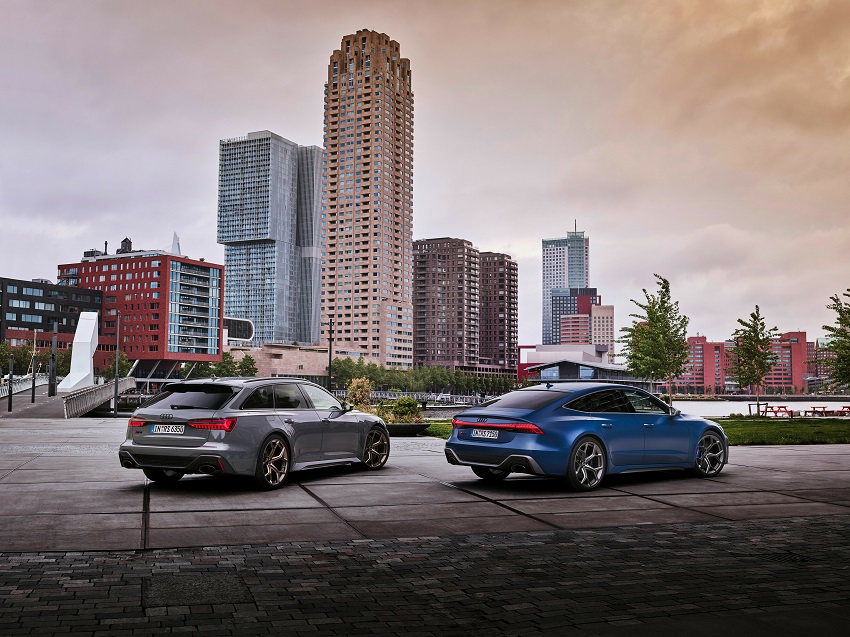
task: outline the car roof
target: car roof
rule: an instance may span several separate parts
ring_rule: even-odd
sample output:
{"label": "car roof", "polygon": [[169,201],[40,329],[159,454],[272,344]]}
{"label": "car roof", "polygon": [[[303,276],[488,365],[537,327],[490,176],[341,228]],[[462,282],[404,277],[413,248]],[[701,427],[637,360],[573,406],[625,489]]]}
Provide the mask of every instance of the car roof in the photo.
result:
{"label": "car roof", "polygon": [[565,393],[575,393],[579,392],[583,393],[600,389],[624,388],[631,389],[641,389],[637,387],[623,383],[584,381],[567,382],[561,381],[555,381],[551,382],[542,382],[538,385],[524,388],[518,391],[537,391],[542,390]]}
{"label": "car roof", "polygon": [[269,382],[284,382],[291,383],[293,382],[306,384],[310,382],[300,378],[276,377],[225,377],[221,378],[213,377],[208,378],[178,379],[169,381],[167,384],[199,385],[216,384],[240,387],[254,383]]}

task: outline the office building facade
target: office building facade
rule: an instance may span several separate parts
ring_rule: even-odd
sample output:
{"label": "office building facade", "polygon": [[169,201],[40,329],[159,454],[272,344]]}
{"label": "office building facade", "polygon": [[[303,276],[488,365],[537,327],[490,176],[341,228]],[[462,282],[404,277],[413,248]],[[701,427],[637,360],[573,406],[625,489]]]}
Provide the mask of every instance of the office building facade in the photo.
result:
{"label": "office building facade", "polygon": [[324,151],[322,156],[321,259],[322,339],[326,343],[330,334],[329,322],[334,322],[334,350],[381,365],[406,368],[413,365],[413,97],[410,61],[401,57],[399,44],[383,33],[362,30],[342,38],[341,45],[330,57],[324,89]]}
{"label": "office building facade", "polygon": [[319,266],[320,257],[319,238],[320,175],[321,149],[315,146],[300,146],[269,131],[258,131],[243,137],[221,140],[219,151],[219,192],[217,241],[225,246],[225,278],[224,307],[228,316],[250,320],[255,327],[253,343],[318,343],[320,323]]}
{"label": "office building facade", "polygon": [[553,310],[553,290],[572,288],[589,288],[589,237],[586,237],[584,231],[568,232],[565,237],[542,240],[542,344],[557,344],[560,332],[558,319],[561,314],[556,314]]}

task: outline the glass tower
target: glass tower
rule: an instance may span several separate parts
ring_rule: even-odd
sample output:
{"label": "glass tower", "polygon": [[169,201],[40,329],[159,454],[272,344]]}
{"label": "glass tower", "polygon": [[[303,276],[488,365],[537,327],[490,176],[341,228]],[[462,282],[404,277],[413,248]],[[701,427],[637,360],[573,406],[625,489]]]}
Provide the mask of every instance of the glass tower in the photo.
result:
{"label": "glass tower", "polygon": [[557,320],[553,320],[553,290],[560,290],[572,288],[589,288],[589,237],[585,237],[584,231],[567,232],[567,237],[548,239],[542,241],[543,258],[542,277],[542,344],[557,344],[559,340],[559,328]]}
{"label": "glass tower", "polygon": [[252,320],[255,328],[253,343],[292,343],[317,344],[319,337],[319,214],[321,149],[315,146],[300,146],[269,131],[259,131],[243,137],[221,140],[220,146],[218,225],[217,241],[225,246],[224,308],[227,316]]}

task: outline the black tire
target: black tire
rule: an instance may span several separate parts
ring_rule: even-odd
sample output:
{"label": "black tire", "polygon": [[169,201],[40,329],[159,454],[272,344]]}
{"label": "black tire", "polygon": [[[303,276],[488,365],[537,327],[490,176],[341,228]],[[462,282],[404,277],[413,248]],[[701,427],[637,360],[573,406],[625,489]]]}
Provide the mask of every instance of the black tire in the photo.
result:
{"label": "black tire", "polygon": [[143,471],[146,477],[152,481],[162,485],[172,485],[176,483],[184,476],[183,472],[175,470],[154,468],[144,468]]}
{"label": "black tire", "polygon": [[695,452],[695,458],[693,472],[696,475],[703,478],[716,476],[721,472],[726,463],[726,449],[721,436],[718,432],[709,429],[702,434],[697,444]]}
{"label": "black tire", "polygon": [[585,436],[576,441],[570,453],[566,475],[569,486],[575,491],[590,491],[598,487],[605,475],[607,465],[604,447],[598,439],[592,436]]}
{"label": "black tire", "polygon": [[259,451],[255,476],[256,481],[263,490],[271,490],[279,488],[283,485],[289,473],[290,463],[290,453],[287,443],[280,435],[274,434],[265,440]]}
{"label": "black tire", "polygon": [[473,466],[471,468],[474,474],[481,479],[487,482],[499,482],[503,480],[508,476],[510,472],[505,470],[494,469],[489,467]]}
{"label": "black tire", "polygon": [[370,470],[377,470],[383,468],[387,461],[390,453],[390,439],[388,433],[383,429],[379,427],[373,427],[367,434],[362,460],[364,466]]}

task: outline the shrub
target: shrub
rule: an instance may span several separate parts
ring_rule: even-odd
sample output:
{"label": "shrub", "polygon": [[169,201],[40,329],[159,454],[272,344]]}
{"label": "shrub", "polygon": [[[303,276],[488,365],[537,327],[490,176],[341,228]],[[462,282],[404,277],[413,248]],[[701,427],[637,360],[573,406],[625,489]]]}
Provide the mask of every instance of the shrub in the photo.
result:
{"label": "shrub", "polygon": [[372,384],[366,377],[352,379],[348,386],[347,391],[348,401],[356,408],[361,411],[372,412],[372,402],[371,398],[372,390]]}
{"label": "shrub", "polygon": [[392,406],[393,422],[421,422],[421,412],[419,402],[415,399],[411,397],[403,397],[396,400]]}

